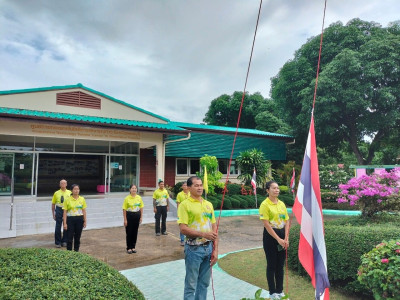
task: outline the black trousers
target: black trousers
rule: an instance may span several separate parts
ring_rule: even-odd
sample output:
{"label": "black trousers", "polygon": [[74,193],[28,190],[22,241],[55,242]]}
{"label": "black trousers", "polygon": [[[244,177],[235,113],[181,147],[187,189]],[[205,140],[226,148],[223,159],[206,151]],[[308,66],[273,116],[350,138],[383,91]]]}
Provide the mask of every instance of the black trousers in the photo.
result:
{"label": "black trousers", "polygon": [[67,250],[72,250],[72,246],[74,243],[74,251],[79,252],[81,234],[82,234],[84,220],[83,216],[68,216],[67,219],[68,237],[67,246]]}
{"label": "black trousers", "polygon": [[[263,238],[263,246],[266,257],[267,263],[266,274],[269,290],[270,295],[277,293],[282,293],[283,291],[284,268],[285,258],[285,250],[278,251],[278,243],[275,238],[270,235],[264,227]],[[281,229],[274,229],[278,236],[283,239],[285,238],[285,228]]]}
{"label": "black trousers", "polygon": [[161,219],[161,232],[164,233],[166,232],[166,226],[167,210],[167,206],[156,206],[156,209],[157,211],[155,215],[155,231],[156,233],[160,233],[160,217]]}
{"label": "black trousers", "polygon": [[127,220],[127,226],[125,227],[126,233],[126,238],[127,250],[135,248],[137,239],[139,224],[141,215],[140,211],[136,212],[126,212]]}

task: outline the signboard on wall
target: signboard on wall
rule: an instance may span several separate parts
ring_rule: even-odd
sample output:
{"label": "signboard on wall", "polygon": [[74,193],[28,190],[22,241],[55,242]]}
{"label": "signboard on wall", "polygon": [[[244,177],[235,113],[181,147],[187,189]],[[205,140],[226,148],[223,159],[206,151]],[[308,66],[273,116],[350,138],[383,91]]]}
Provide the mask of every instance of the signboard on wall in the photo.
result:
{"label": "signboard on wall", "polygon": [[117,162],[110,162],[110,168],[113,169],[119,169],[119,163]]}

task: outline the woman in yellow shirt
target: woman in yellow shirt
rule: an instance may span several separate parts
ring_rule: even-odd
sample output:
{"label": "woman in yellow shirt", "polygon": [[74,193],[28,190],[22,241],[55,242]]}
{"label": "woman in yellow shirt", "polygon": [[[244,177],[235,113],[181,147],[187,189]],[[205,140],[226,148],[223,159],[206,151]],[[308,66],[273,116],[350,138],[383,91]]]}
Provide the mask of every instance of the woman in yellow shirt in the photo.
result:
{"label": "woman in yellow shirt", "polygon": [[289,226],[286,224],[289,218],[285,204],[278,199],[279,193],[279,185],[274,181],[269,181],[266,185],[266,191],[268,192],[268,196],[261,204],[259,209],[260,217],[264,224],[263,241],[263,246],[266,257],[267,263],[266,275],[271,299],[280,299],[284,297],[283,288],[285,254],[284,250],[288,248],[289,244]]}
{"label": "woman in yellow shirt", "polygon": [[130,189],[130,194],[126,197],[125,197],[122,208],[123,210],[124,224],[126,232],[126,236],[127,252],[129,254],[135,253],[137,252],[135,248],[136,244],[139,225],[142,222],[143,210],[144,205],[141,197],[137,193],[137,185],[131,185],[129,191]]}
{"label": "woman in yellow shirt", "polygon": [[78,252],[80,245],[80,240],[83,228],[87,227],[86,226],[86,208],[87,206],[84,198],[79,195],[80,191],[79,185],[75,184],[72,187],[72,192],[71,196],[66,199],[63,204],[63,218],[64,230],[68,230],[67,250],[72,250],[72,245],[74,242],[74,251]]}

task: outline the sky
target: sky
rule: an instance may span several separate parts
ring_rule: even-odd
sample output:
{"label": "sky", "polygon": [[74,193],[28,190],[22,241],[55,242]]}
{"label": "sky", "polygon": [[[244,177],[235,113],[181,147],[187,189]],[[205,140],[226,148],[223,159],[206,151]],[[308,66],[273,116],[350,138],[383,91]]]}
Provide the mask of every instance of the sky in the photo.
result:
{"label": "sky", "polygon": [[[112,0],[0,0],[0,91],[80,84],[174,121],[201,123],[212,100],[224,94],[232,95],[234,91],[243,91],[260,2],[253,0]],[[264,0],[262,7],[247,87],[248,93],[260,92],[265,98],[269,98],[271,78],[277,75],[280,69],[308,39],[321,33],[324,4],[324,0]],[[400,5],[398,0],[327,0],[325,27],[340,20],[343,24],[354,18],[377,22],[386,27],[388,23],[400,19]]]}

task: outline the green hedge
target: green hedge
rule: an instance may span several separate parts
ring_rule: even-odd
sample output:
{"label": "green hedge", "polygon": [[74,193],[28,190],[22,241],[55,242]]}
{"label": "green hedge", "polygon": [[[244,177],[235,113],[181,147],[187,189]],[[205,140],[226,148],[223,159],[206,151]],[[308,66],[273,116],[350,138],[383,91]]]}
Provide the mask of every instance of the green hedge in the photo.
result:
{"label": "green hedge", "polygon": [[237,184],[227,184],[227,190],[228,190],[227,194],[230,195],[240,195],[241,193],[241,185]]}
{"label": "green hedge", "polygon": [[[350,217],[344,218],[334,221],[325,222],[325,238],[328,266],[328,274],[332,286],[344,289],[350,292],[370,295],[370,291],[366,290],[357,280],[357,270],[361,263],[360,259],[363,254],[368,252],[383,240],[398,238],[400,234],[400,217],[392,216],[394,217],[384,217],[380,220],[366,220],[359,217]],[[288,252],[288,264],[294,270],[298,271],[302,276],[306,274],[298,259],[298,248],[300,229],[300,225],[294,225],[290,231],[290,246]]]}
{"label": "green hedge", "polygon": [[294,203],[293,194],[290,193],[290,194],[279,195],[278,199],[284,202],[286,206],[288,206],[292,207]]}
{"label": "green hedge", "polygon": [[97,299],[145,299],[143,295],[135,286],[116,270],[105,264],[85,254],[69,251],[62,251],[54,249],[45,249],[33,248],[23,249],[5,248],[0,250],[0,299]]}

